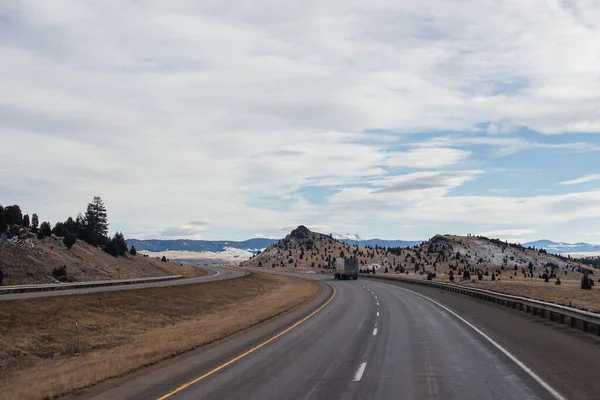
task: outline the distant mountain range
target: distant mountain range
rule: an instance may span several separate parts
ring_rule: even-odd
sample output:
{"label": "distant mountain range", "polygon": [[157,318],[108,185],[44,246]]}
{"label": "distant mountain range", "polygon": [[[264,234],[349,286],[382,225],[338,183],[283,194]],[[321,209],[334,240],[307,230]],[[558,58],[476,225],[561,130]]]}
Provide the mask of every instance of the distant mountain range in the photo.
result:
{"label": "distant mountain range", "polygon": [[[135,246],[138,251],[160,252],[167,251],[212,252],[223,252],[229,249],[237,249],[246,250],[254,252],[264,249],[278,242],[278,239],[254,238],[243,241],[225,241],[191,240],[184,239],[178,240],[144,240],[132,239],[126,240],[129,246]],[[527,247],[542,248],[552,254],[575,253],[595,253],[600,252],[600,245],[596,245],[582,242],[576,243],[555,242],[550,240],[540,240],[521,244]],[[333,233],[329,235],[339,241],[351,245],[357,245],[360,247],[412,247],[416,245],[420,245],[423,241],[388,240],[380,239],[363,239],[357,234],[343,234]]]}
{"label": "distant mountain range", "polygon": [[521,244],[525,247],[532,247],[545,249],[548,252],[553,254],[576,253],[593,253],[600,252],[600,245],[596,245],[583,242],[573,243],[560,242],[556,242],[549,240],[540,240]]}
{"label": "distant mountain range", "polygon": [[252,251],[256,251],[261,250],[278,242],[278,239],[255,238],[243,241],[222,241],[190,240],[185,239],[177,240],[145,240],[131,239],[127,240],[128,246],[134,246],[139,251],[159,252],[168,251],[210,252],[223,252],[230,248],[247,250]]}
{"label": "distant mountain range", "polygon": [[[211,252],[223,252],[230,248],[237,249],[246,250],[254,252],[264,249],[278,242],[278,239],[254,238],[243,241],[225,241],[191,240],[184,239],[174,240],[159,240],[153,239],[145,240],[131,239],[127,240],[128,246],[134,246],[139,251],[159,252],[170,251]],[[376,245],[380,247],[410,247],[421,244],[423,241],[386,240],[378,239],[363,239],[357,234],[341,234],[333,233],[329,235],[339,241],[351,245],[357,245],[360,247],[375,247]]]}
{"label": "distant mountain range", "polygon": [[422,243],[425,241],[412,241],[398,240],[370,239],[362,239],[358,233],[354,234],[348,234],[350,233],[343,234],[335,233],[331,233],[330,236],[335,239],[346,244],[351,245],[357,245],[360,247],[367,247],[365,246],[373,247],[377,246],[382,247],[389,247],[393,248],[396,247],[411,247]]}

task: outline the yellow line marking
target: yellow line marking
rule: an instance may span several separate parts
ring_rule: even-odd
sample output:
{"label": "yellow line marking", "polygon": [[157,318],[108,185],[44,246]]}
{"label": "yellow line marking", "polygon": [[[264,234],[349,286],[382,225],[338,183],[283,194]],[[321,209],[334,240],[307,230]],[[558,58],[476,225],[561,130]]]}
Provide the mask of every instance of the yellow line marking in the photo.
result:
{"label": "yellow line marking", "polygon": [[316,310],[301,320],[297,322],[278,334],[240,355],[217,367],[203,375],[189,382],[184,384],[163,396],[156,400],[164,400],[210,376],[232,364],[247,356],[266,345],[287,333],[301,324],[319,312],[324,308],[332,301],[336,294],[336,290],[334,286],[330,286],[333,290],[331,297],[321,306]]}

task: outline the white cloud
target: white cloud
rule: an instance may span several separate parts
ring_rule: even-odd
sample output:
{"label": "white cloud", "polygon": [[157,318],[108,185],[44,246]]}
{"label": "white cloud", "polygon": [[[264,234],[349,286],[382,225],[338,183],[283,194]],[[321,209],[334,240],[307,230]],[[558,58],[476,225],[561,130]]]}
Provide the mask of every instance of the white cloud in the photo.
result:
{"label": "white cloud", "polygon": [[[600,132],[600,77],[597,45],[600,4],[584,0],[571,7],[534,1],[500,1],[492,4],[376,1],[368,3],[352,1],[260,3],[124,2],[114,0],[94,3],[65,0],[58,4],[16,1],[0,7],[0,75],[4,78],[0,106],[0,196],[54,221],[81,211],[94,194],[104,197],[113,228],[132,234],[201,236],[210,231],[278,232],[279,227],[303,223],[351,232],[370,222],[354,211],[356,207],[380,218],[401,216],[420,221],[442,220],[522,222],[521,206],[531,213],[552,206],[551,198],[450,196],[451,191],[482,174],[481,166],[471,164],[472,151],[456,147],[491,145],[503,156],[534,147],[579,151],[600,150],[595,143],[542,143],[517,136],[521,127],[544,133]],[[405,134],[424,131],[441,137],[426,140]],[[444,168],[408,177],[407,171]],[[570,211],[555,218],[578,218],[580,214]],[[206,221],[206,225],[179,224],[195,220]],[[594,198],[594,191],[580,197]],[[317,187],[318,195],[306,191]]]}
{"label": "white cloud", "polygon": [[583,176],[582,177],[571,180],[560,182],[560,184],[565,185],[571,185],[590,182],[598,180],[600,180],[600,174],[593,174],[589,175]]}
{"label": "white cloud", "polygon": [[385,165],[392,167],[423,168],[437,168],[451,166],[467,158],[471,152],[449,148],[436,148],[424,147],[422,148],[417,148],[404,152],[390,152],[385,160]]}
{"label": "white cloud", "polygon": [[503,237],[508,235],[513,236],[521,236],[532,235],[536,233],[536,231],[532,229],[504,229],[502,230],[495,230],[486,232],[479,234],[488,237],[496,237],[501,236]]}

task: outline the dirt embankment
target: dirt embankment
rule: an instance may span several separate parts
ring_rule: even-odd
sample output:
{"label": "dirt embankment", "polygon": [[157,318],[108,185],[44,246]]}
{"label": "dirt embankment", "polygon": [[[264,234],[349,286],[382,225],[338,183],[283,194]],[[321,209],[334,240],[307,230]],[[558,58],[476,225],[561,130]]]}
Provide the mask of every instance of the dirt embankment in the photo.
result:
{"label": "dirt embankment", "polygon": [[66,248],[61,239],[53,237],[40,240],[33,237],[17,242],[0,241],[0,269],[4,274],[3,285],[53,283],[52,270],[66,265],[68,275],[77,281],[86,281],[164,276],[176,274],[182,274],[186,276],[196,276],[203,273],[199,268],[182,266],[173,262],[164,263],[157,259],[141,255],[122,257],[114,257],[80,240],[70,249]]}
{"label": "dirt embankment", "polygon": [[0,310],[0,399],[35,399],[48,398],[96,383],[108,378],[125,374],[142,366],[156,362],[235,333],[292,308],[318,294],[319,288],[314,282],[292,277],[261,274],[254,274],[237,279],[173,287],[8,301],[2,301]]}

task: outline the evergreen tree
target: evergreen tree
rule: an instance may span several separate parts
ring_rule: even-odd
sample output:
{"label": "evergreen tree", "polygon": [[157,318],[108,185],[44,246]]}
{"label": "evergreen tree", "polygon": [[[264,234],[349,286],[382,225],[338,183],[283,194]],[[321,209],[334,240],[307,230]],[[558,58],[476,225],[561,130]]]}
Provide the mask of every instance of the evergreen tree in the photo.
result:
{"label": "evergreen tree", "polygon": [[126,242],[122,233],[118,231],[111,239],[107,241],[103,248],[103,250],[109,254],[113,255],[115,257],[122,256],[126,256],[128,250]]}
{"label": "evergreen tree", "polygon": [[1,204],[0,206],[0,234],[5,232],[7,230],[8,226],[7,222],[6,224],[4,208]]}
{"label": "evergreen tree", "polygon": [[60,237],[66,237],[67,232],[69,232],[64,223],[60,222],[57,222],[52,230],[52,232],[55,236]]}
{"label": "evergreen tree", "polygon": [[32,214],[31,223],[31,232],[33,233],[37,233],[39,225],[39,219],[37,214],[35,213]]}
{"label": "evergreen tree", "polygon": [[64,224],[65,229],[71,233],[76,235],[79,236],[81,232],[82,228],[82,223],[80,219],[75,220],[71,217],[68,217]]}
{"label": "evergreen tree", "polygon": [[30,228],[30,218],[28,214],[27,214],[23,216],[23,220],[22,225],[24,228]]}
{"label": "evergreen tree", "polygon": [[108,239],[108,225],[107,212],[103,202],[99,196],[95,196],[90,204],[88,204],[84,219],[85,225],[85,233],[86,239],[90,244],[95,245],[106,243]]}
{"label": "evergreen tree", "polygon": [[70,250],[77,240],[77,236],[67,230],[66,229],[64,237],[63,242],[68,249]]}
{"label": "evergreen tree", "polygon": [[585,273],[582,278],[581,283],[581,289],[587,290],[591,290],[593,284],[587,273]]}
{"label": "evergreen tree", "polygon": [[129,255],[136,256],[137,252],[136,248],[134,248],[136,247],[132,245],[132,246],[129,252],[131,254]]}
{"label": "evergreen tree", "polygon": [[22,226],[23,218],[21,210],[18,205],[11,205],[4,208],[4,219],[6,223],[9,227],[15,225]]}
{"label": "evergreen tree", "polygon": [[129,250],[126,242],[122,233],[123,232],[117,232],[116,234],[115,232],[114,240],[116,241],[117,251],[119,256],[126,256]]}
{"label": "evergreen tree", "polygon": [[41,236],[50,237],[52,232],[51,231],[51,226],[49,222],[48,222],[45,221],[41,223],[40,228],[40,234]]}

